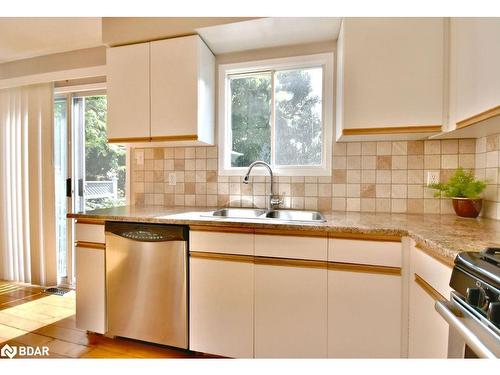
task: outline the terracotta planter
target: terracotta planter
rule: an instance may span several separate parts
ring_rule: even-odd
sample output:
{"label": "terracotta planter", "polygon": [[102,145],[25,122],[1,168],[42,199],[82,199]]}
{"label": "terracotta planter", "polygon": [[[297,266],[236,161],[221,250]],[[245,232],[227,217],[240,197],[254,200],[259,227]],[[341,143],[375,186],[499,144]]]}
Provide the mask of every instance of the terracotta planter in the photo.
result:
{"label": "terracotta planter", "polygon": [[477,218],[482,208],[482,199],[458,198],[452,198],[453,206],[455,211],[457,215],[461,217],[473,218]]}

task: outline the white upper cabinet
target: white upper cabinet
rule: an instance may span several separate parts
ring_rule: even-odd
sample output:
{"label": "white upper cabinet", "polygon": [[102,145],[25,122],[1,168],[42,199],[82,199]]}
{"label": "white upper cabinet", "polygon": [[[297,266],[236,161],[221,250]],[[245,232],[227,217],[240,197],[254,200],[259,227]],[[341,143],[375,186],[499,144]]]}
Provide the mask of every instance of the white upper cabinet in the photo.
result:
{"label": "white upper cabinet", "polygon": [[[448,130],[464,127],[493,116],[488,115],[500,115],[500,18],[451,18],[450,23],[450,118]],[[500,126],[499,121],[496,126]]]}
{"label": "white upper cabinet", "polygon": [[144,43],[107,49],[107,90],[108,110],[107,137],[112,142],[120,142],[125,140],[148,141],[150,136],[150,78],[149,61],[150,47],[149,43]]}
{"label": "white upper cabinet", "polygon": [[111,142],[178,141],[194,144],[214,144],[214,97],[215,57],[199,37],[195,35],[186,37],[176,38],[108,49],[108,104],[109,108],[108,137]]}
{"label": "white upper cabinet", "polygon": [[440,131],[443,120],[444,54],[444,18],[344,18],[338,41],[337,70],[337,139],[349,140],[349,136],[373,135],[377,136],[398,135],[407,139],[423,137]]}
{"label": "white upper cabinet", "polygon": [[212,144],[214,137],[214,97],[213,93],[215,69],[215,62],[213,54],[198,36],[189,36],[153,42],[151,44],[151,135],[153,140],[165,137],[178,137],[188,140],[199,140],[203,142]]}

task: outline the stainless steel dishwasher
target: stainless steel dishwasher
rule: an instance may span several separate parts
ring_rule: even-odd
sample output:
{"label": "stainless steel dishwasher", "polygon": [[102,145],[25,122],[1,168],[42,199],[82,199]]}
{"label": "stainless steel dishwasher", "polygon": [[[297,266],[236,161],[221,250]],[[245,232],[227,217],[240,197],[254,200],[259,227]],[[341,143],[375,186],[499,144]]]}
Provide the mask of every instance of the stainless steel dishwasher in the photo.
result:
{"label": "stainless steel dishwasher", "polygon": [[188,258],[187,248],[188,230],[186,226],[113,222],[105,222],[106,238],[106,268],[108,335],[120,336],[182,348],[188,348]]}

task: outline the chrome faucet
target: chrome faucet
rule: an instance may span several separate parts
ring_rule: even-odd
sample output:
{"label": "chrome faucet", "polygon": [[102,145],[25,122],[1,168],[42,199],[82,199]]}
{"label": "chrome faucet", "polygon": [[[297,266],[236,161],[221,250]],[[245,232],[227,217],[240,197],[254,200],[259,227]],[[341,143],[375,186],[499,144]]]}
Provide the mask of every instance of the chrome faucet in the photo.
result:
{"label": "chrome faucet", "polygon": [[263,161],[256,161],[251,163],[243,179],[244,184],[249,184],[249,175],[251,171],[255,166],[260,165],[266,167],[269,172],[270,176],[270,193],[267,204],[267,209],[269,210],[280,207],[278,206],[284,202],[278,197],[274,195],[273,173],[271,168],[269,164]]}

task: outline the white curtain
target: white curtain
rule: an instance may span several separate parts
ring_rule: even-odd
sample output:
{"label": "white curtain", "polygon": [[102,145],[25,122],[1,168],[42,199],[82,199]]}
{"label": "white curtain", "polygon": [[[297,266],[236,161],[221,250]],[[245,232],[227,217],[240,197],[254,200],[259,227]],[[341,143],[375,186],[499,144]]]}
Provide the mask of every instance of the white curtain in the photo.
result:
{"label": "white curtain", "polygon": [[53,149],[53,84],[40,84],[29,86],[0,90],[0,279],[43,285],[55,285],[57,281],[56,268],[54,186]]}

